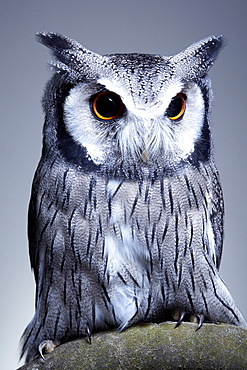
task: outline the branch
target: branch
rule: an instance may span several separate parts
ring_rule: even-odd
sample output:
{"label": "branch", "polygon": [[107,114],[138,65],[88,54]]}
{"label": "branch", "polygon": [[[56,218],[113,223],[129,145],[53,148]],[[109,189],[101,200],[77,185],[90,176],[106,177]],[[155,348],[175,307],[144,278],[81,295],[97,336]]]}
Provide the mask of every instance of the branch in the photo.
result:
{"label": "branch", "polygon": [[19,370],[54,370],[111,369],[178,369],[247,369],[247,330],[239,327],[223,324],[218,325],[212,324],[204,324],[200,330],[196,331],[197,324],[183,323],[175,330],[173,322],[159,324],[144,324],[132,327],[123,332],[111,331],[98,333],[93,335],[91,345],[84,339],[75,340],[61,345],[49,354],[45,355],[46,361],[40,358],[19,368]]}

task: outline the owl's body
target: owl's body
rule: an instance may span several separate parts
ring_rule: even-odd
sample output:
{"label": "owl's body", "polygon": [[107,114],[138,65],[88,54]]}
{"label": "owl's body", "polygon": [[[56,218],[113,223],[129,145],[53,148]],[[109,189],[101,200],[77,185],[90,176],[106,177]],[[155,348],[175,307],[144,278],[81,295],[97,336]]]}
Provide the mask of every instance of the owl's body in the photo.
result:
{"label": "owl's body", "polygon": [[58,59],[56,72],[46,89],[44,100],[46,116],[42,157],[35,176],[29,210],[29,227],[30,257],[37,284],[35,316],[23,334],[23,353],[27,352],[27,362],[37,355],[40,342],[49,340],[59,344],[107,328],[124,328],[139,322],[159,322],[171,319],[175,311],[182,320],[184,313],[197,316],[199,321],[222,322],[247,327],[246,323],[218,273],[221,256],[223,233],[223,199],[218,174],[214,163],[209,122],[212,94],[207,72],[222,46],[222,37],[214,37],[203,40],[174,57],[165,57],[141,54],[131,54],[100,56],[88,51],[75,42],[59,34],[39,34],[40,40],[52,49]]}

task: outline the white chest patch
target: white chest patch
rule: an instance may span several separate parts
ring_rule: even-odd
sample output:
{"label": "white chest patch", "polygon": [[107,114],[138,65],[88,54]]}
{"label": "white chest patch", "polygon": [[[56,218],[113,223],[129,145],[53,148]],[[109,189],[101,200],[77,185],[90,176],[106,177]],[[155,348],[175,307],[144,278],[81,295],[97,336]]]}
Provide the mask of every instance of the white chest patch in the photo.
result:
{"label": "white chest patch", "polygon": [[125,327],[131,319],[139,311],[140,313],[140,305],[144,310],[147,300],[149,285],[148,275],[150,259],[148,251],[146,247],[140,244],[132,233],[131,227],[128,225],[115,225],[116,235],[108,235],[105,240],[105,245],[104,258],[106,262],[106,266],[105,273],[109,283],[109,297],[114,309],[115,315],[121,329]]}

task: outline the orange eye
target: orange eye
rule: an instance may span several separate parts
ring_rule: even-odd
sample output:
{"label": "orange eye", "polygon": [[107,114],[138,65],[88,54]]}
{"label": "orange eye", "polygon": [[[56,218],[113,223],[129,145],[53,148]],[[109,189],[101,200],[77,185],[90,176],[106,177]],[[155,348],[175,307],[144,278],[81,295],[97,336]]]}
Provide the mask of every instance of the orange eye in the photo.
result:
{"label": "orange eye", "polygon": [[186,97],[184,94],[180,93],[173,97],[168,108],[167,109],[166,113],[169,119],[173,121],[177,121],[182,118],[186,108],[186,104],[185,101]]}
{"label": "orange eye", "polygon": [[115,118],[121,114],[123,109],[123,104],[121,99],[120,96],[112,92],[108,91],[97,94],[93,97],[92,104],[92,110],[96,117],[102,120],[111,120]]}

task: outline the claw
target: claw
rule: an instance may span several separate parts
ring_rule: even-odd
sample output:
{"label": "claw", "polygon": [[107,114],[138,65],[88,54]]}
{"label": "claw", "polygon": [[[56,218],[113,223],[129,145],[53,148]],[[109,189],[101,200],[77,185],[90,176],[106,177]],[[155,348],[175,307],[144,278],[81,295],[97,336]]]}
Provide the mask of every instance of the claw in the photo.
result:
{"label": "claw", "polygon": [[[200,329],[204,321],[204,315],[202,314],[193,314],[189,316],[189,321],[193,323],[198,323],[198,325],[196,329],[196,331]],[[184,312],[174,311],[173,314],[173,318],[178,321],[177,322],[174,328],[175,328],[179,327],[184,318],[184,316],[188,313]]]}
{"label": "claw", "polygon": [[183,320],[184,316],[185,316],[186,312],[181,312],[180,316],[174,328],[180,327],[179,326]]}
{"label": "claw", "polygon": [[43,360],[45,360],[45,358],[43,354],[49,353],[53,351],[58,345],[59,343],[51,341],[52,340],[45,340],[40,343],[38,347],[39,352]]}
{"label": "claw", "polygon": [[86,331],[86,333],[89,344],[91,344],[91,333],[90,329],[88,325],[86,325],[86,329],[85,327]]}
{"label": "claw", "polygon": [[199,314],[198,316],[199,320],[198,327],[197,326],[196,331],[200,329],[204,321],[204,315],[203,314]]}

